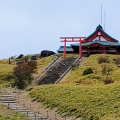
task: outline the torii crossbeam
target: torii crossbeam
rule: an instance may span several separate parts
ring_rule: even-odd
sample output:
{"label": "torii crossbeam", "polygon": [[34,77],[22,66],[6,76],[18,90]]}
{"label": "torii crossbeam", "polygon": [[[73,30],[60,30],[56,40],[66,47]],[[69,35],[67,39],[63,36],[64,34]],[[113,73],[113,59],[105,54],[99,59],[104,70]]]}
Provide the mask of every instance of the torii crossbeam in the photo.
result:
{"label": "torii crossbeam", "polygon": [[82,55],[82,43],[86,41],[84,39],[87,37],[60,37],[60,39],[64,39],[60,41],[63,42],[64,42],[64,54],[63,55],[65,59],[66,55],[66,42],[79,42],[80,46],[79,44],[79,56],[81,59]]}

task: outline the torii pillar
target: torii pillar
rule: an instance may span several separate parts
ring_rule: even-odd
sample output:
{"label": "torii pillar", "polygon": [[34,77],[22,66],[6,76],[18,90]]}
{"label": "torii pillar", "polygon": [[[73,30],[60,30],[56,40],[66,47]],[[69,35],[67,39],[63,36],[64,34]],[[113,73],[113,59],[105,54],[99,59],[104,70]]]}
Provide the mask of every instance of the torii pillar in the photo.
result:
{"label": "torii pillar", "polygon": [[79,42],[79,56],[81,59],[82,55],[82,43],[86,41],[83,40],[87,37],[60,37],[60,39],[65,39],[60,42],[64,42],[64,52],[63,56],[65,59],[66,55],[66,42]]}

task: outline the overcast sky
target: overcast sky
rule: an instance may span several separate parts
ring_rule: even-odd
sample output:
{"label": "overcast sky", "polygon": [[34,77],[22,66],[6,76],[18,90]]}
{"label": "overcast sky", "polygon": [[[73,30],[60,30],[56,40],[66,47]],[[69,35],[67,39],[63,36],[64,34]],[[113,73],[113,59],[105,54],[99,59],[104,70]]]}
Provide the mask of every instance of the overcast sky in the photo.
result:
{"label": "overcast sky", "polygon": [[83,36],[87,37],[88,36],[93,32],[100,23],[101,25],[101,3],[102,5],[102,25],[106,32],[114,38],[115,38],[120,41],[120,0],[0,0],[0,43],[1,41],[0,48],[0,59],[5,58],[7,58],[11,56],[22,54],[26,55],[29,54],[40,53],[42,49],[43,50],[53,50],[55,53],[61,44],[62,45],[64,44],[60,42],[60,37]]}

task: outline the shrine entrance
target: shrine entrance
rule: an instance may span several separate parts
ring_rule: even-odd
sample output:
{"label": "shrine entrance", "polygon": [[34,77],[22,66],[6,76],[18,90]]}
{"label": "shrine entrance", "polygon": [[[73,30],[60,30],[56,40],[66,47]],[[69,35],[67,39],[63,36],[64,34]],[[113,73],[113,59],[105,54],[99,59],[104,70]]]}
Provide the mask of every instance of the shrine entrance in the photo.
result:
{"label": "shrine entrance", "polygon": [[66,55],[66,43],[69,42],[79,42],[79,56],[81,59],[82,55],[82,43],[86,42],[85,41],[84,39],[87,37],[60,37],[60,39],[64,39],[60,41],[63,42],[64,42],[64,49],[63,56],[65,59]]}

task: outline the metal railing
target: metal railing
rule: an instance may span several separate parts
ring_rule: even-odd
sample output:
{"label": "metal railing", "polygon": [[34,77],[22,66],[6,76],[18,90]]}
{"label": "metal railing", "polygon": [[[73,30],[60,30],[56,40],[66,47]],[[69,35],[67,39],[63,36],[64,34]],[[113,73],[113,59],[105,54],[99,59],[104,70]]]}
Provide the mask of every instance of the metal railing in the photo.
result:
{"label": "metal railing", "polygon": [[78,63],[78,62],[82,60],[82,58],[77,58],[74,62],[62,75],[63,76],[59,76],[61,77],[55,82],[55,84],[59,83],[60,80],[71,70],[73,65]]}

